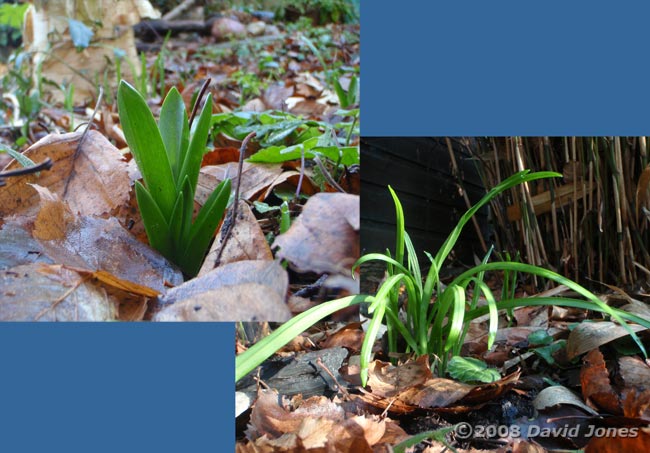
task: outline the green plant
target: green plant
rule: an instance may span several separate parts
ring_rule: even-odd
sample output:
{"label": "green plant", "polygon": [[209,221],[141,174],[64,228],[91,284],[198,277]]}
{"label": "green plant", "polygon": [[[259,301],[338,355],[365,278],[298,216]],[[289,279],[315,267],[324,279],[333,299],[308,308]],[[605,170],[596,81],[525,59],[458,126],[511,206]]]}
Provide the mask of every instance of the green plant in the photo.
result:
{"label": "green plant", "polygon": [[120,119],[127,142],[143,177],[144,185],[137,181],[135,186],[137,199],[150,245],[180,267],[187,276],[194,276],[198,271],[217,226],[221,219],[230,195],[230,182],[227,178],[215,188],[192,223],[195,190],[209,132],[212,102],[210,93],[199,116],[194,132],[190,134],[190,126],[182,98],[176,87],[170,90],[163,103],[158,125],[144,99],[133,86],[122,80],[118,89],[118,106]]}
{"label": "green plant", "polygon": [[[625,327],[645,355],[645,350],[638,337],[627,324],[629,320],[650,329],[650,320],[608,306],[591,292],[567,278],[546,269],[521,263],[503,261],[488,263],[489,254],[484,258],[483,263],[464,272],[443,288],[439,281],[438,274],[466,224],[479,209],[502,192],[524,182],[559,176],[558,173],[522,171],[508,178],[489,191],[480,201],[465,213],[435,256],[428,255],[432,265],[423,282],[415,250],[404,228],[404,218],[400,202],[394,192],[390,189],[395,203],[397,219],[396,249],[393,258],[389,252],[385,254],[372,253],[364,256],[355,264],[355,268],[370,260],[380,260],[387,263],[389,276],[380,287],[375,296],[362,295],[349,297],[324,303],[297,316],[283,325],[270,335],[236,358],[236,380],[241,378],[291,339],[328,315],[345,307],[366,302],[371,303],[368,312],[372,314],[361,350],[361,379],[364,386],[367,381],[368,366],[381,323],[386,319],[389,352],[408,352],[418,355],[431,355],[434,359],[434,367],[440,376],[446,373],[449,359],[459,355],[463,336],[472,320],[489,312],[489,348],[496,337],[498,311],[522,306],[543,305],[557,305],[597,311],[609,316]],[[563,284],[582,296],[585,300],[562,297],[534,297],[496,301],[490,289],[483,281],[484,274],[491,271],[526,272]],[[408,297],[405,322],[401,320],[397,295],[400,283],[405,286]],[[468,304],[465,294],[470,285],[474,285],[474,296]],[[401,335],[407,346],[405,351],[398,351],[397,340]],[[484,295],[488,305],[479,307],[477,303],[479,292]],[[438,299],[431,303],[435,289]]]}
{"label": "green plant", "polygon": [[248,100],[261,94],[261,92],[265,87],[265,83],[261,81],[256,74],[240,70],[236,70],[230,77],[238,86],[240,91],[240,104],[244,104]]}

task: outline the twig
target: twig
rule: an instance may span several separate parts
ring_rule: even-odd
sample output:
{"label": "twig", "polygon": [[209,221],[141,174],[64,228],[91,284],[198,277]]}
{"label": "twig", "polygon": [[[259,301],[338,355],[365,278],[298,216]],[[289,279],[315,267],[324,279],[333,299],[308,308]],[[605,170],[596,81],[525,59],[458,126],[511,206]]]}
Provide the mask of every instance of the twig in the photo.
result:
{"label": "twig", "polygon": [[321,171],[322,174],[326,181],[339,192],[346,193],[346,191],[337,183],[324,166],[318,156],[314,156],[313,160],[317,165]]}
{"label": "twig", "polygon": [[295,198],[298,199],[300,194],[301,189],[305,171],[305,162],[304,147],[301,147],[301,161],[300,174],[298,182],[296,189]]}
{"label": "twig", "polygon": [[65,187],[63,193],[63,199],[67,194],[69,185],[73,175],[75,174],[75,163],[85,139],[86,139],[88,133],[92,126],[102,101],[103,95],[103,87],[100,86],[97,101],[91,117],[86,128],[83,133],[76,148],[72,158],[71,171],[66,180]]}
{"label": "twig", "polygon": [[226,227],[224,222],[224,227],[228,229],[224,232],[221,246],[215,260],[215,267],[218,266],[224,249],[230,237],[236,222],[239,200],[240,188],[242,176],[243,162],[246,149],[249,142],[257,133],[252,132],[246,136],[242,142],[239,152],[240,152],[239,158],[238,173],[235,195],[233,203],[234,205],[232,211],[230,224]]}
{"label": "twig", "polygon": [[4,186],[6,184],[4,178],[24,175],[38,172],[44,170],[48,170],[52,168],[53,164],[52,160],[48,157],[42,162],[33,166],[0,172],[0,186]]}
{"label": "twig", "polygon": [[161,20],[170,21],[175,19],[179,16],[187,9],[194,5],[196,0],[185,0],[163,16]]}
{"label": "twig", "polygon": [[192,124],[197,112],[201,101],[211,81],[211,78],[207,78],[204,82],[195,101],[191,114],[189,122],[189,128],[191,131]]}
{"label": "twig", "polygon": [[322,357],[318,357],[316,361],[316,364],[320,366],[330,377],[334,382],[339,390],[346,400],[350,400],[350,395],[345,387],[340,385],[340,384],[336,378],[333,374],[323,362],[321,358]]}

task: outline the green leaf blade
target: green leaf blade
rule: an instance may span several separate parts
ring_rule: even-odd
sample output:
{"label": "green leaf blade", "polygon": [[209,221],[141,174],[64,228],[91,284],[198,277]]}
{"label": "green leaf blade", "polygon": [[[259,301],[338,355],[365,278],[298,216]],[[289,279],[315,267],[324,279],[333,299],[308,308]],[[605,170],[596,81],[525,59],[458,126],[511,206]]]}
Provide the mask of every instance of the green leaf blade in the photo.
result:
{"label": "green leaf blade", "polygon": [[154,118],[143,97],[127,82],[121,81],[118,91],[118,104],[120,120],[124,134],[133,156],[141,172],[148,192],[155,202],[166,220],[169,221],[176,199],[176,193],[174,180],[163,141]]}
{"label": "green leaf blade", "polygon": [[189,142],[189,128],[187,115],[182,97],[176,88],[172,87],[165,99],[161,108],[159,122],[160,133],[166,150],[168,159],[173,175],[178,187],[182,187],[183,181],[179,174]]}
{"label": "green leaf blade", "polygon": [[223,216],[230,194],[230,181],[228,178],[218,185],[208,199],[200,211],[190,229],[186,247],[178,263],[185,273],[192,276],[197,274],[200,267],[201,263],[216,229]]}
{"label": "green leaf blade", "polygon": [[157,250],[168,259],[173,260],[173,255],[172,238],[167,221],[153,198],[142,184],[136,180],[135,186],[136,196],[145,228],[151,246]]}
{"label": "green leaf blade", "polygon": [[190,186],[194,192],[198,181],[198,177],[205,149],[210,128],[212,108],[212,95],[208,94],[193,135],[192,135],[179,175],[180,178],[189,177]]}

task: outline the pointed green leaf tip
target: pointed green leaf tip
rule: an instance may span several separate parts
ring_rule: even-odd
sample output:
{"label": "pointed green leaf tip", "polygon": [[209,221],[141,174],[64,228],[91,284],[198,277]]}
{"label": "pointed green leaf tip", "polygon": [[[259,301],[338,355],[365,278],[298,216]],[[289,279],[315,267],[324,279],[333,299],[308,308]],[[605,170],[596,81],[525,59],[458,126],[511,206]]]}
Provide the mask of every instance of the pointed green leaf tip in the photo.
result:
{"label": "pointed green leaf tip", "polygon": [[118,106],[120,120],[124,134],[132,154],[142,174],[146,188],[165,218],[169,222],[173,207],[176,199],[175,186],[165,146],[155,120],[145,100],[135,88],[123,80],[118,88]]}

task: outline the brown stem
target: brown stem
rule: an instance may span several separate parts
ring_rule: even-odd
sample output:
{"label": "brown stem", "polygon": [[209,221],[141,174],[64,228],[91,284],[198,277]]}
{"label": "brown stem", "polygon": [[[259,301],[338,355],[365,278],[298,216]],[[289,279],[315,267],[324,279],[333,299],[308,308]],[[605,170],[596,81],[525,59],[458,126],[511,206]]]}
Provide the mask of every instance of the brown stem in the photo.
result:
{"label": "brown stem", "polygon": [[194,103],[189,122],[189,129],[191,130],[192,125],[202,99],[211,81],[211,78],[207,78],[204,82]]}
{"label": "brown stem", "polygon": [[243,162],[246,149],[249,142],[257,133],[252,132],[244,138],[240,147],[240,150],[237,181],[231,217],[231,221],[223,235],[222,243],[216,258],[215,261],[215,267],[218,266],[224,249],[230,237],[236,222],[238,210],[241,180],[242,178]]}

